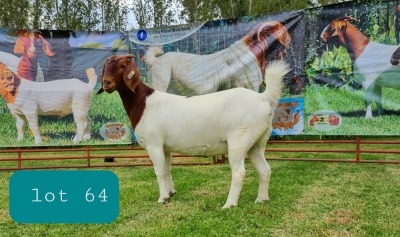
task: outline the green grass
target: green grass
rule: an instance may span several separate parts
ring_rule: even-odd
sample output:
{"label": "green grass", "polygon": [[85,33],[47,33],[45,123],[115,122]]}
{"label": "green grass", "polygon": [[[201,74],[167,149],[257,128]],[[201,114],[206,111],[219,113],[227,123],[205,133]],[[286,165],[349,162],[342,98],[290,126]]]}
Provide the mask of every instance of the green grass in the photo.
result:
{"label": "green grass", "polygon": [[[366,108],[364,104],[364,90],[353,90],[344,88],[336,89],[314,85],[307,86],[305,97],[305,121],[308,121],[308,117],[314,112],[321,110],[331,110],[341,114],[343,120],[340,126],[332,131],[326,132],[317,131],[306,122],[304,132],[309,135],[360,135],[373,136],[380,135],[384,136],[389,135],[400,135],[400,123],[398,123],[399,117],[398,115],[388,114],[381,116],[374,115],[374,117],[370,119],[364,119]],[[382,102],[384,110],[395,112],[400,110],[400,91],[388,88],[383,88],[383,97]],[[377,111],[375,103],[372,103],[372,108],[374,114]]]}
{"label": "green grass", "polygon": [[172,171],[177,192],[168,205],[157,204],[158,190],[153,167],[110,168],[120,179],[120,214],[114,222],[107,224],[18,224],[11,220],[8,213],[8,181],[13,172],[0,172],[0,236],[397,236],[400,231],[400,208],[398,204],[400,193],[400,165],[330,163],[269,161],[273,171],[270,189],[270,201],[264,205],[254,203],[257,194],[258,178],[251,164],[246,164],[246,177],[238,207],[227,210],[221,210],[227,196],[231,178],[231,172],[228,164],[209,166],[173,167]]}

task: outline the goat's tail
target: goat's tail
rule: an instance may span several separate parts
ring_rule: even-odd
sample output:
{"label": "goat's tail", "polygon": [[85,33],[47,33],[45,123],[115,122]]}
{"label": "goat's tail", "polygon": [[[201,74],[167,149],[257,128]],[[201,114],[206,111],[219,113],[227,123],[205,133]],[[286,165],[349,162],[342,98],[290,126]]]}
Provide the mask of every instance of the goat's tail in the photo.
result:
{"label": "goat's tail", "polygon": [[284,76],[290,71],[289,65],[288,65],[285,61],[282,60],[278,61],[270,61],[265,71],[265,77],[266,89],[263,93],[269,102],[272,108],[275,108],[281,95],[284,84],[283,81]]}
{"label": "goat's tail", "polygon": [[147,66],[150,67],[151,67],[154,62],[156,61],[157,57],[155,57],[159,54],[163,54],[164,53],[162,45],[153,45],[148,48],[144,57],[144,60]]}
{"label": "goat's tail", "polygon": [[93,90],[97,83],[97,75],[94,68],[88,68],[87,70],[86,68],[86,73],[88,77],[89,80],[88,85],[89,86],[91,90]]}

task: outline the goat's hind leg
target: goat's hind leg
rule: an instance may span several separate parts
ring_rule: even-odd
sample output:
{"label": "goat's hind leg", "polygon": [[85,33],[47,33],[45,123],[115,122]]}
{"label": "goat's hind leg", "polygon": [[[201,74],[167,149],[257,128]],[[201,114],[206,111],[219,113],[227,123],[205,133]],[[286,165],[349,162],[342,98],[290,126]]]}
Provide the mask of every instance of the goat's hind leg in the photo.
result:
{"label": "goat's hind leg", "polygon": [[77,109],[73,109],[74,112],[73,117],[74,115],[74,120],[76,124],[77,132],[73,139],[73,143],[75,144],[83,140],[84,135],[86,130],[89,125],[89,121],[87,119],[87,114],[85,113],[83,113]]}
{"label": "goat's hind leg", "polygon": [[243,184],[245,176],[245,166],[244,162],[245,158],[245,152],[243,152],[245,149],[239,145],[237,145],[241,143],[232,143],[236,145],[236,147],[234,148],[229,148],[228,153],[228,158],[232,173],[232,177],[230,189],[227,200],[223,208],[228,208],[237,206],[238,201],[239,197]]}
{"label": "goat's hind leg", "polygon": [[17,141],[22,141],[24,137],[24,127],[26,120],[26,118],[21,116],[17,116],[17,114],[15,117],[16,119],[17,135],[18,133]]}
{"label": "goat's hind leg", "polygon": [[84,133],[82,139],[83,141],[90,140],[91,136],[91,120],[89,116],[87,116],[87,125],[84,130]]}
{"label": "goat's hind leg", "polygon": [[264,156],[264,152],[265,148],[264,146],[260,146],[257,144],[252,147],[248,153],[249,158],[251,162],[257,171],[259,176],[259,186],[258,195],[256,201],[257,202],[265,202],[269,200],[269,194],[268,194],[270,178],[271,174],[271,169]]}

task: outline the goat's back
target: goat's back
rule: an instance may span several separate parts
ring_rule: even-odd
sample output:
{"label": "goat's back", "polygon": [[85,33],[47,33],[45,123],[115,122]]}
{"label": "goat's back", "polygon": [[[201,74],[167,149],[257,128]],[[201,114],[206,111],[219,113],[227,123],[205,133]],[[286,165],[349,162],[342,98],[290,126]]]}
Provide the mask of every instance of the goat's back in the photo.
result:
{"label": "goat's back", "polygon": [[262,95],[250,90],[242,88],[238,88],[205,95],[188,97],[177,96],[157,91],[152,94],[146,101],[146,107],[141,120],[136,127],[135,133],[139,141],[144,147],[158,141],[164,143],[165,149],[186,154],[199,155],[213,155],[226,153],[227,146],[226,143],[232,133],[243,133],[243,137],[251,135],[254,137],[248,139],[256,139],[267,131],[272,122],[272,109],[267,100],[264,99]]}

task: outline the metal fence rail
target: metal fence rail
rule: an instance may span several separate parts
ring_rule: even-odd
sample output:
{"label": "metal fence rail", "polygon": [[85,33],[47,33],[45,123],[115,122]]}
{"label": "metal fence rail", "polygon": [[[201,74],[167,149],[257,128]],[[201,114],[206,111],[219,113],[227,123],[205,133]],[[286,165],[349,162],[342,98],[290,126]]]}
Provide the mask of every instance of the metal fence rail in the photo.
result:
{"label": "metal fence rail", "polygon": [[[122,147],[90,147],[90,146],[74,148],[28,148],[6,149],[0,150],[0,170],[49,169],[74,168],[95,168],[116,167],[139,166],[152,166],[151,162],[148,158],[147,152],[142,148],[133,145]],[[351,140],[297,140],[293,141],[277,140],[273,140],[269,141],[266,151],[266,159],[271,160],[298,161],[331,162],[370,163],[400,164],[400,140],[362,140],[359,136]],[[219,163],[226,163],[227,156],[213,157],[193,157],[177,154],[173,154],[174,160],[173,165],[211,165]],[[348,154],[343,159],[342,155],[339,159],[337,154]],[[375,155],[370,159],[371,154]],[[375,159],[378,155],[379,159]]]}

